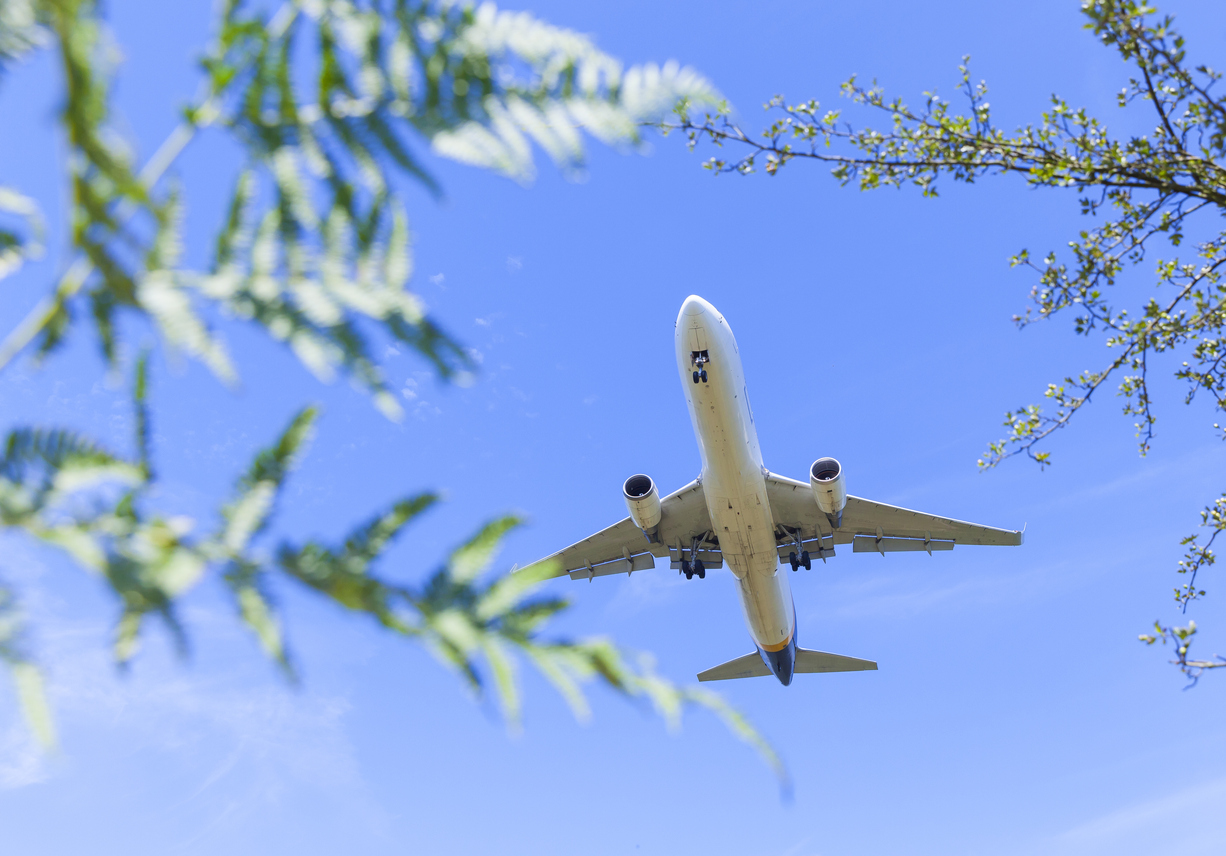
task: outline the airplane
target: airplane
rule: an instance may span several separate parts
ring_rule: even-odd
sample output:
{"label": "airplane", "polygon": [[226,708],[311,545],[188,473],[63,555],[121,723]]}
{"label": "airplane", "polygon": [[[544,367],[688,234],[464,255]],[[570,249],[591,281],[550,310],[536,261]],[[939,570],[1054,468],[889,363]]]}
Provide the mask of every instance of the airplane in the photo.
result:
{"label": "airplane", "polygon": [[835,556],[836,546],[850,544],[853,553],[869,552],[948,551],[957,544],[1021,546],[1024,532],[1000,529],[918,512],[847,494],[842,465],[833,457],[821,457],[811,465],[808,483],[773,474],[764,466],[736,339],[724,317],[705,299],[693,294],[684,300],[675,325],[676,360],[702,462],[700,477],[662,499],[651,477],[639,473],[627,478],[622,490],[630,516],[534,564],[553,563],[553,576],[567,575],[576,580],[652,569],[659,558],[690,579],[705,579],[706,571],[727,565],[733,577],[755,651],[697,674],[699,682],[773,675],[787,687],[795,674],[876,670],[877,662],[798,647],[796,617],[788,574],[778,572],[785,559],[792,571]]}

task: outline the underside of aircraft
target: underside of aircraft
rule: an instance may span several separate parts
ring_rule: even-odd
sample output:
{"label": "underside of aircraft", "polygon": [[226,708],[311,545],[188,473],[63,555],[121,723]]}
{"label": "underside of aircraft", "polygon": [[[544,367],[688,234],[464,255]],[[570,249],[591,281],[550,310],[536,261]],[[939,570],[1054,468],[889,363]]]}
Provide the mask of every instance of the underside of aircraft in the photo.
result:
{"label": "underside of aircraft", "polygon": [[832,457],[820,458],[811,466],[807,483],[775,474],[763,466],[737,346],[725,319],[703,299],[693,295],[683,304],[675,332],[677,363],[704,465],[700,478],[662,498],[648,475],[634,474],[622,485],[629,516],[541,561],[553,562],[556,574],[578,580],[650,570],[659,559],[688,578],[705,578],[707,571],[727,567],[735,578],[749,630],[757,651],[699,673],[700,682],[774,674],[786,686],[795,673],[876,670],[876,662],[799,648],[788,574],[780,572],[781,561],[795,571],[832,558],[840,547],[854,553],[937,552],[952,550],[956,545],[1015,546],[1023,543],[1022,531],[1000,529],[907,509],[847,494],[842,465]]}

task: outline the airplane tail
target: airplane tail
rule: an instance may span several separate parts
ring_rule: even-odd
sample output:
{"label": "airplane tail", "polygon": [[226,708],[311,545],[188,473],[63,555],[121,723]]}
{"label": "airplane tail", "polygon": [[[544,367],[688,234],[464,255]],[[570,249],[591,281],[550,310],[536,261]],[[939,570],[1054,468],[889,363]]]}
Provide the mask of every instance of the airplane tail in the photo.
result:
{"label": "airplane tail", "polygon": [[[872,670],[877,670],[877,663],[873,661],[801,648],[796,648],[795,673],[818,673]],[[735,679],[762,676],[770,676],[772,673],[758,653],[754,652],[699,673],[697,677],[700,682]]]}

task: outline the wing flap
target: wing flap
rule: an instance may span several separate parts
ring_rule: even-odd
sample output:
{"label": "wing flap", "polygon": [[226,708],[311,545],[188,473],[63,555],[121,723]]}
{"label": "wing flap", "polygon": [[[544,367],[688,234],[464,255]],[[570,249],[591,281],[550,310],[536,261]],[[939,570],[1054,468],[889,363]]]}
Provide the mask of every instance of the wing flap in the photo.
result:
{"label": "wing flap", "polygon": [[[803,541],[800,550],[809,552],[812,558],[825,559],[836,555],[835,544],[835,538],[828,535],[823,539],[816,539],[809,541]],[[777,547],[777,555],[781,561],[786,560],[790,553],[797,552],[797,546],[792,542],[787,542]]]}
{"label": "wing flap", "polygon": [[878,552],[883,554],[887,552],[906,552],[910,551],[921,552],[945,551],[952,550],[955,545],[955,541],[886,537],[878,538],[870,536],[854,536],[853,541],[853,552]]}
{"label": "wing flap", "polygon": [[590,568],[584,567],[568,572],[572,579],[588,579],[589,581],[595,577],[621,573],[631,574],[635,571],[654,569],[655,557],[648,552],[628,559],[624,558],[610,562],[594,565]]}

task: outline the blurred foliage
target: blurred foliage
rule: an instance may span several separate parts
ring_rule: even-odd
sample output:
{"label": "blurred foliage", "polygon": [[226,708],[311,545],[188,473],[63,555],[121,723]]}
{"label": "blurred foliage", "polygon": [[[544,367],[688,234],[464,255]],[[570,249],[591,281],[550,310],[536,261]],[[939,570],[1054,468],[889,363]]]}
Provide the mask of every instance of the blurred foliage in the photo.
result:
{"label": "blurred foliage", "polygon": [[7,586],[0,584],[0,659],[4,662],[13,678],[14,685],[23,714],[38,740],[45,746],[54,745],[55,732],[44,692],[42,674],[26,651],[23,638],[23,626],[15,595]]}
{"label": "blurred foliage", "polygon": [[[835,180],[864,190],[911,185],[935,197],[939,177],[970,184],[987,175],[1018,174],[1031,186],[1073,189],[1084,215],[1102,219],[1067,243],[1067,255],[1053,251],[1037,259],[1024,249],[1010,260],[1038,274],[1031,296],[1034,306],[1013,320],[1021,327],[1066,312],[1077,335],[1101,334],[1112,354],[1100,368],[1048,385],[1045,396],[1054,413],[1035,403],[1005,414],[1006,437],[992,444],[979,465],[987,469],[1021,453],[1045,468],[1052,456],[1040,445],[1070,421],[1110,379],[1124,399],[1124,414],[1134,417],[1141,455],[1149,450],[1155,427],[1148,377],[1149,358],[1169,352],[1185,358],[1174,375],[1187,383],[1186,403],[1208,395],[1216,412],[1226,411],[1226,235],[1217,220],[1226,210],[1226,99],[1213,91],[1222,74],[1187,58],[1184,39],[1152,5],[1134,0],[1084,0],[1085,27],[1132,68],[1134,75],[1116,97],[1120,108],[1146,110],[1156,123],[1152,133],[1116,138],[1099,119],[1055,96],[1040,122],[1008,133],[993,124],[986,83],[972,83],[967,56],[960,67],[963,113],[934,92],[925,92],[918,108],[891,97],[875,82],[867,88],[853,77],[842,85],[842,93],[856,104],[888,117],[888,128],[855,127],[837,110],[822,111],[817,100],[791,103],[778,95],[764,106],[775,118],[758,137],[744,132],[724,105],[698,119],[684,108],[661,129],[687,133],[691,148],[703,142],[749,152],[738,158],[711,157],[704,165],[716,174],[764,171],[773,176],[795,159],[828,163]],[[1194,585],[1197,572],[1215,561],[1210,545],[1225,527],[1223,497],[1201,515],[1211,534],[1206,544],[1195,533],[1182,541],[1188,550],[1176,569],[1190,581],[1174,591],[1181,609],[1205,593]],[[1169,244],[1169,255],[1154,259],[1156,293],[1130,304],[1117,287],[1117,278],[1157,253],[1161,242]],[[1184,656],[1175,661],[1192,678],[1208,665],[1191,666]],[[1204,237],[1187,242],[1191,252],[1181,257],[1187,232]],[[1195,630],[1184,629],[1182,652]]]}
{"label": "blurred foliage", "polygon": [[35,258],[41,255],[42,222],[36,205],[32,200],[4,186],[0,186],[0,213],[16,218],[22,223],[17,229],[0,225],[0,279],[14,273],[23,266],[26,259]]}
{"label": "blurred foliage", "polygon": [[[248,319],[289,347],[313,373],[327,380],[340,369],[368,390],[385,415],[400,415],[367,339],[375,331],[418,352],[444,380],[469,367],[462,348],[433,321],[408,286],[413,271],[408,218],[395,186],[402,178],[439,192],[420,155],[422,149],[526,182],[533,177],[533,143],[567,173],[582,169],[584,131],[604,143],[636,145],[643,124],[661,119],[679,103],[714,103],[717,96],[705,78],[674,64],[625,68],[586,38],[519,13],[447,2],[316,0],[287,1],[270,15],[232,0],[223,4],[205,56],[200,94],[164,143],[141,165],[111,100],[118,51],[93,0],[0,0],[0,72],[34,49],[55,50],[64,76],[60,118],[70,151],[70,253],[50,294],[0,347],[0,368],[33,344],[41,358],[61,344],[87,308],[108,365],[121,361],[121,309],[150,320],[165,344],[199,359],[224,381],[238,377],[217,325],[228,318]],[[292,680],[294,667],[270,587],[289,580],[428,648],[478,692],[491,683],[510,726],[520,721],[518,663],[526,659],[555,686],[580,719],[589,715],[583,685],[593,682],[647,703],[673,726],[687,705],[711,709],[786,781],[778,756],[746,720],[713,692],[675,685],[656,674],[650,657],[629,655],[607,639],[569,640],[544,636],[545,626],[568,602],[536,594],[548,567],[502,576],[487,573],[500,540],[520,521],[510,516],[485,525],[419,586],[380,575],[374,567],[403,529],[438,500],[431,492],[408,497],[352,531],[339,546],[313,541],[260,549],[286,479],[307,442],[318,413],[304,407],[276,442],[257,456],[207,534],[191,519],[154,510],[146,357],[134,367],[135,457],[123,458],[68,430],[10,430],[0,462],[0,523],[63,550],[105,582],[121,604],[113,648],[118,664],[132,661],[149,618],[163,621],[182,650],[189,642],[175,604],[208,577],[224,580],[241,620]],[[197,135],[209,129],[227,135],[244,155],[209,265],[196,270],[183,260],[185,188],[166,179],[176,159]],[[14,593],[0,586],[0,657],[10,666],[27,720],[44,744],[54,738],[41,678],[27,650]],[[0,279],[42,252],[42,221],[33,200],[0,186]]]}
{"label": "blurred foliage", "polygon": [[[428,317],[419,299],[407,289],[413,265],[407,216],[395,190],[398,176],[440,191],[421,159],[420,148],[527,182],[533,175],[532,143],[539,145],[560,167],[573,171],[583,164],[582,131],[606,143],[637,144],[642,123],[665,116],[679,100],[712,104],[717,96],[704,77],[674,64],[624,68],[586,38],[520,14],[447,2],[328,0],[285,2],[270,15],[233,0],[225,1],[201,65],[204,78],[198,98],[183,110],[183,121],[141,167],[111,103],[116,51],[97,4],[88,0],[5,1],[0,8],[0,65],[42,43],[58,51],[66,91],[60,116],[70,148],[72,260],[52,292],[0,348],[0,367],[35,341],[40,357],[58,346],[83,307],[88,307],[108,362],[115,360],[116,316],[121,307],[149,316],[167,343],[206,363],[222,380],[233,381],[238,374],[208,314],[249,319],[286,344],[313,373],[327,380],[340,368],[372,393],[377,407],[394,419],[401,413],[367,342],[371,326],[421,354],[444,379],[469,367],[464,351]],[[207,269],[193,269],[182,258],[184,204],[180,189],[164,180],[178,155],[206,129],[225,134],[242,152],[244,163],[234,180],[229,211]],[[20,258],[26,245],[0,231],[0,253]]]}
{"label": "blurred foliage", "polygon": [[41,45],[45,38],[45,33],[39,25],[38,14],[35,0],[0,0],[0,71],[2,71],[5,63],[21,56],[33,48]]}
{"label": "blurred foliage", "polygon": [[[209,576],[225,580],[238,615],[292,681],[296,677],[280,617],[268,590],[275,581],[293,581],[399,635],[424,644],[478,694],[491,682],[509,726],[518,727],[521,709],[516,669],[522,657],[554,685],[581,721],[590,715],[582,685],[595,681],[628,698],[644,699],[673,726],[687,704],[715,711],[738,737],[751,744],[786,784],[786,774],[776,754],[747,721],[716,694],[700,688],[678,686],[656,674],[651,657],[630,655],[606,638],[571,640],[544,636],[547,621],[568,607],[566,600],[537,593],[554,569],[546,563],[516,574],[488,573],[502,538],[521,522],[510,515],[484,525],[418,586],[381,575],[375,566],[404,528],[439,501],[433,492],[409,496],[352,530],[339,545],[282,542],[272,549],[259,548],[287,479],[309,441],[318,414],[314,407],[303,408],[274,443],[259,452],[219,513],[216,529],[204,534],[190,517],[165,517],[152,508],[153,467],[148,455],[149,415],[146,400],[146,359],[137,362],[134,386],[134,459],[120,457],[71,432],[16,429],[8,434],[0,464],[0,521],[69,553],[78,564],[104,579],[121,604],[114,642],[115,661],[124,666],[135,656],[148,617],[161,619],[184,650],[188,637],[176,614],[176,601]],[[38,672],[22,646],[21,627],[12,593],[0,587],[0,655],[11,667],[24,708],[37,734],[49,742],[53,731]]]}

